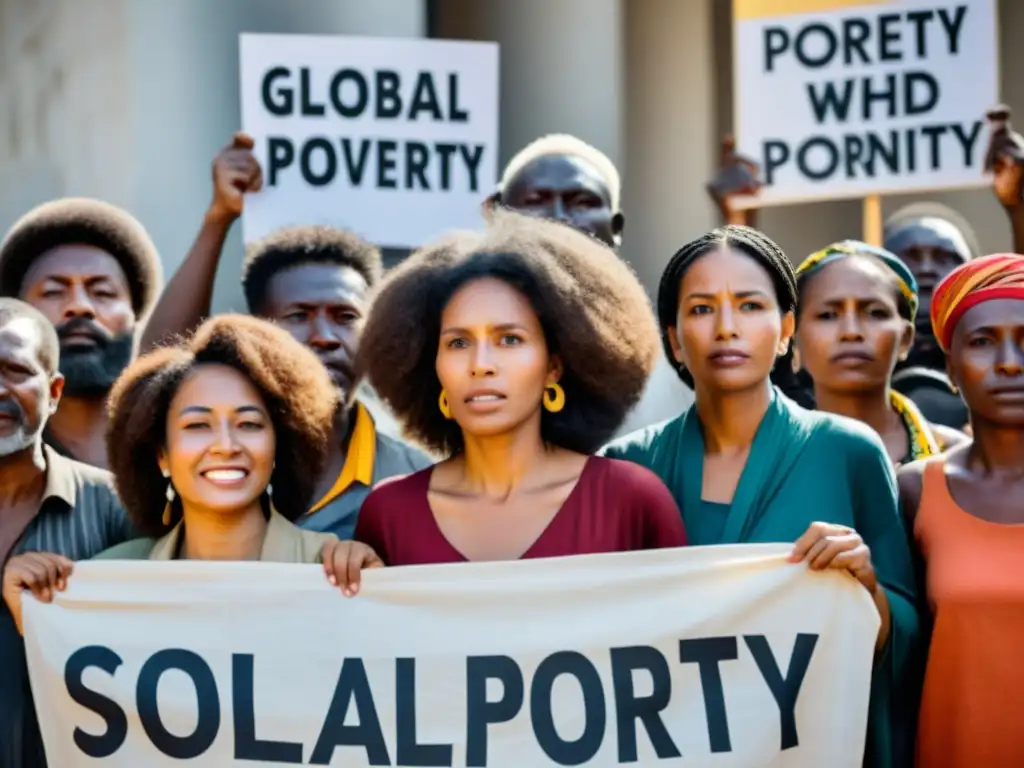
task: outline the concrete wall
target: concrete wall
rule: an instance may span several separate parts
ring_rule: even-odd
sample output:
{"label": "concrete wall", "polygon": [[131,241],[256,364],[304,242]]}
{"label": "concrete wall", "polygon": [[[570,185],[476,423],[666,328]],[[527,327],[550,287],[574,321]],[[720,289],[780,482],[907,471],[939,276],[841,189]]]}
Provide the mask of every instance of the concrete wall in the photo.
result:
{"label": "concrete wall", "polygon": [[[37,202],[61,195],[90,194],[126,206],[146,224],[161,250],[167,274],[173,272],[188,249],[209,198],[210,158],[239,125],[237,36],[241,31],[342,33],[408,36],[427,35],[427,0],[87,0],[0,0],[0,230]],[[730,0],[431,0],[429,31],[437,37],[497,41],[501,46],[500,161],[541,133],[573,132],[607,153],[623,172],[626,225],[623,250],[653,297],[663,265],[680,245],[718,222],[702,187],[715,169],[719,137],[732,128]],[[860,202],[847,201],[765,210],[759,224],[796,259],[831,240],[861,234]],[[967,215],[986,252],[1009,247],[1009,230],[1001,209],[987,189],[932,196]],[[1024,66],[1024,49],[1014,44],[1024,30],[1024,2],[1000,0],[1002,99],[1024,112],[1024,83],[1011,76]],[[217,283],[214,307],[220,311],[242,307],[238,279],[241,245],[237,230],[229,241]],[[679,398],[676,382],[662,376],[660,387],[666,398]],[[886,198],[885,213],[915,198]]]}
{"label": "concrete wall", "polygon": [[[145,0],[0,0],[0,232],[29,208],[45,200],[64,195],[92,195],[129,208],[149,230],[161,252],[166,274],[172,274],[189,248],[210,197],[210,164],[213,156],[239,126],[238,67],[238,35],[242,32],[340,33],[422,37],[426,32],[425,0],[174,0],[168,3]],[[238,228],[230,237],[216,285],[215,308],[220,311],[243,308],[238,276],[242,250]]]}
{"label": "concrete wall", "polygon": [[618,163],[623,162],[622,129],[622,0],[437,0],[437,38],[498,41],[500,48],[500,161],[502,165],[523,146],[544,133],[567,132],[583,137]]}
{"label": "concrete wall", "polygon": [[[0,0],[0,227],[5,228],[33,204],[64,194],[95,195],[130,208],[152,232],[170,273],[186,252],[209,196],[209,160],[238,125],[237,36],[240,31],[331,32],[421,36],[427,32],[426,0],[179,0],[164,3],[123,0]],[[627,225],[624,251],[651,289],[665,258],[684,240],[716,220],[701,187],[713,168],[718,137],[732,127],[730,0],[434,0],[434,33],[441,37],[496,40],[501,44],[501,160],[541,133],[563,130],[578,134],[608,153],[624,172]],[[862,217],[858,201],[805,205],[765,211],[759,223],[796,258],[828,240],[858,234]],[[1008,247],[1010,234],[1001,210],[986,189],[933,196],[968,215],[986,251]],[[1024,65],[1024,51],[1014,43],[1024,29],[1024,3],[1001,0],[1002,98],[1020,109],[1024,103],[1024,83],[1011,76]],[[239,307],[236,265],[242,248],[237,232],[230,241],[216,296],[217,309]],[[887,213],[912,198],[891,197],[883,202]]]}

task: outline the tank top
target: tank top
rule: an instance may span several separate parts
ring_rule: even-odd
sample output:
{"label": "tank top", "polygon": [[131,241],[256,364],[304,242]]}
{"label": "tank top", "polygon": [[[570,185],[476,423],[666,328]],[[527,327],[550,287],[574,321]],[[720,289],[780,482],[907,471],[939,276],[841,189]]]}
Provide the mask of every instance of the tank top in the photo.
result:
{"label": "tank top", "polygon": [[925,465],[921,498],[913,530],[926,564],[926,592],[934,623],[927,664],[918,728],[917,765],[929,768],[997,768],[1024,765],[1024,729],[1020,715],[1024,709],[1024,663],[1021,658],[1024,641],[1024,525],[999,524],[980,519],[960,508],[950,493],[946,478],[944,457],[936,457]]}

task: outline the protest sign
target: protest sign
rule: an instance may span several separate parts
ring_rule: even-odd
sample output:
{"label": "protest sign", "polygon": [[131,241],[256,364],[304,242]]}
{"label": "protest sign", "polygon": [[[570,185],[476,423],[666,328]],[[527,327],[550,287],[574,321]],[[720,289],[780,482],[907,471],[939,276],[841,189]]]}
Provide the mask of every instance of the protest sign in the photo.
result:
{"label": "protest sign", "polygon": [[735,203],[745,207],[983,185],[986,144],[985,113],[998,101],[998,56],[995,0],[944,2],[937,0],[734,0],[734,88],[736,137],[739,150],[758,161],[765,186],[757,196]]}
{"label": "protest sign", "polygon": [[489,766],[493,768],[553,765],[779,766],[861,766],[873,654],[880,619],[866,590],[844,572],[814,572],[786,562],[787,545],[749,545],[659,551],[502,563],[481,563],[384,569],[368,572],[360,595],[347,599],[327,585],[319,567],[244,563],[82,563],[50,606],[25,598],[26,645],[32,685],[50,765],[162,768],[190,760],[202,765]]}
{"label": "protest sign", "polygon": [[415,247],[451,228],[477,228],[482,200],[493,191],[497,179],[498,51],[496,43],[359,37],[245,34],[240,39],[242,128],[254,138],[256,156],[263,168],[264,190],[247,199],[242,221],[246,243],[284,225],[325,224],[348,228],[383,247]]}

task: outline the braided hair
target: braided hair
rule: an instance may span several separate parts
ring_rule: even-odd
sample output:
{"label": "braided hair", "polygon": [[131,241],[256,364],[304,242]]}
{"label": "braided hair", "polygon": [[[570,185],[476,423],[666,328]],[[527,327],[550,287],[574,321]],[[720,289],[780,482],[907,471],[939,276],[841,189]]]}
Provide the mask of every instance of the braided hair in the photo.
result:
{"label": "braided hair", "polygon": [[[691,388],[695,387],[693,377],[685,367],[675,359],[670,340],[671,329],[677,324],[679,297],[682,279],[692,264],[700,257],[724,248],[731,248],[756,260],[769,273],[781,313],[796,312],[798,297],[796,278],[792,265],[780,246],[759,230],[747,226],[727,225],[713,230],[687,243],[674,254],[663,272],[658,289],[657,310],[664,352],[680,379]],[[801,403],[800,386],[792,369],[792,346],[777,362],[771,379],[784,393]]]}

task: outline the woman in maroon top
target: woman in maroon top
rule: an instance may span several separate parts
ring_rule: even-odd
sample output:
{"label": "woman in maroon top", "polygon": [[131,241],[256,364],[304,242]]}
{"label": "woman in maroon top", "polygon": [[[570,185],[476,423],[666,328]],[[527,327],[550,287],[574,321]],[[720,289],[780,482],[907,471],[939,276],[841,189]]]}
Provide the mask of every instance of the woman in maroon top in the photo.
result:
{"label": "woman in maroon top", "polygon": [[417,252],[386,279],[363,330],[358,366],[414,437],[448,458],[421,472],[382,483],[370,493],[361,510],[354,538],[372,547],[387,565],[509,560],[681,546],[686,542],[681,516],[669,492],[653,473],[634,464],[590,455],[612,435],[641,394],[660,348],[657,328],[645,292],[630,269],[601,243],[563,225],[503,212],[495,216],[483,234],[461,234]]}

